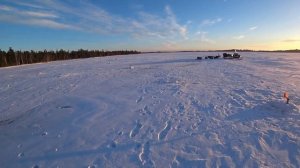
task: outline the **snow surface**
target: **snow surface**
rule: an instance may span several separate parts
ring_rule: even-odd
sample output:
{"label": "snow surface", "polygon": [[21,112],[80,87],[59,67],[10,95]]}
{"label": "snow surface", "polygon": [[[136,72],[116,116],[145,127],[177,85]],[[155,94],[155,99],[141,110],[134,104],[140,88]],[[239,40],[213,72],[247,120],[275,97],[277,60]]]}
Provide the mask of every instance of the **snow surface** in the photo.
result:
{"label": "snow surface", "polygon": [[[0,167],[300,167],[300,55],[279,53],[240,53],[244,58],[240,60],[195,60],[196,56],[214,55],[218,53],[167,53],[120,56],[64,61],[5,68],[0,68]],[[290,104],[285,104],[282,96],[286,90],[290,96]]]}

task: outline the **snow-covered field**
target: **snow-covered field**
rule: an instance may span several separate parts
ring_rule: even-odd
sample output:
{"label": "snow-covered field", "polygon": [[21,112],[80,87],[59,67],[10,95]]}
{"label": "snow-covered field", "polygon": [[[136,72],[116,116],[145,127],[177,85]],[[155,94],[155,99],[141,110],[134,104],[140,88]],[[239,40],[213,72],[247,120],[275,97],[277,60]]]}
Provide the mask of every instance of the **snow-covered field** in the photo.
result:
{"label": "snow-covered field", "polygon": [[[196,56],[213,55],[218,53],[163,53],[159,54],[147,54],[64,61],[5,68],[0,68],[0,167],[7,167],[162,167],[300,167],[300,54],[270,53],[240,53],[245,58],[241,60],[195,60]],[[290,96],[290,104],[285,104],[282,95],[286,90]]]}

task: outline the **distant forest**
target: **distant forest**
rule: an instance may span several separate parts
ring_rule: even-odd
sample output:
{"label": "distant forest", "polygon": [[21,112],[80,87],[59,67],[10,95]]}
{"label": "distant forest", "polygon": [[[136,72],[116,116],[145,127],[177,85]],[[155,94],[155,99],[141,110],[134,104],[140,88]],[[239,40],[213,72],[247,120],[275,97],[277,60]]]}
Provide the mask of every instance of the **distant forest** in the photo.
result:
{"label": "distant forest", "polygon": [[46,51],[48,50],[40,51],[19,51],[21,50],[16,51],[11,48],[10,47],[8,51],[2,51],[0,48],[0,67],[14,66],[17,65],[47,62],[59,60],[63,60],[76,59],[83,58],[98,57],[102,57],[116,55],[118,55],[139,54],[141,52],[129,50],[131,51],[125,50],[115,51],[93,50],[86,50],[80,49],[76,51],[62,50],[64,49],[53,51]]}

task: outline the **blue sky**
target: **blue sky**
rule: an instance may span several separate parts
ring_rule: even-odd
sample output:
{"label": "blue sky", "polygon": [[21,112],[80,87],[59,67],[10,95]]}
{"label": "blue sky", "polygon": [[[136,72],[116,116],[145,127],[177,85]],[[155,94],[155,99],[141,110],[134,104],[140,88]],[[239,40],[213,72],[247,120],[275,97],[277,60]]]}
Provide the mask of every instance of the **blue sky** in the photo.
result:
{"label": "blue sky", "polygon": [[1,0],[0,5],[0,49],[6,50],[10,47],[23,50],[64,49],[103,49],[107,50],[126,49],[131,49],[143,51],[206,50],[239,48],[238,49],[274,50],[281,49],[293,49],[300,48],[300,23],[299,0],[185,0],[151,0],[69,0]]}

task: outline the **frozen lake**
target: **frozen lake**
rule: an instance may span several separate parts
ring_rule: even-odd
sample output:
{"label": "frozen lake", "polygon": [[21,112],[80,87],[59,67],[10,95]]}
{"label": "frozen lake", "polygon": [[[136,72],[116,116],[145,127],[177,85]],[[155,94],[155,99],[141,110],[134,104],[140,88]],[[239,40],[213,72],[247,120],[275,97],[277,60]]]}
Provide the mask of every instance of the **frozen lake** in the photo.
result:
{"label": "frozen lake", "polygon": [[[196,56],[215,55],[219,53],[188,52],[186,53],[159,53],[84,59],[78,60],[60,61],[43,64],[26,65],[17,67],[0,68],[0,167],[164,167],[300,167],[300,54],[274,53],[241,53],[243,60],[195,60]],[[282,97],[284,92],[289,92],[290,104],[286,104]]]}

